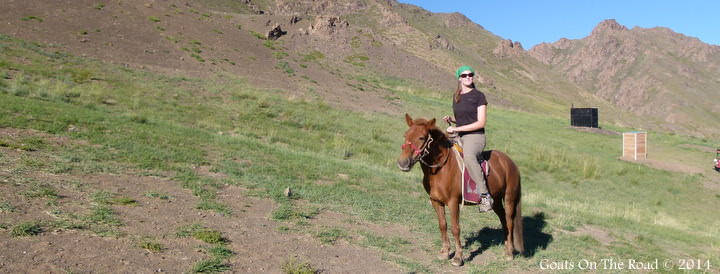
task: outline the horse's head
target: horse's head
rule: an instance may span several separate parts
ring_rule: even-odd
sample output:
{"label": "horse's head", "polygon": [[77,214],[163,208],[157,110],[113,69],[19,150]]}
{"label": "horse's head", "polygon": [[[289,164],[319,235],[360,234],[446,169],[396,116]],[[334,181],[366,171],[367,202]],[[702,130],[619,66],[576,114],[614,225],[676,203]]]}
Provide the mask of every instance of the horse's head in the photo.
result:
{"label": "horse's head", "polygon": [[404,133],[405,141],[401,148],[401,153],[397,161],[399,169],[405,172],[410,171],[413,165],[419,160],[424,157],[429,149],[430,142],[427,141],[431,136],[431,130],[436,129],[435,124],[436,120],[434,119],[430,120],[422,119],[413,120],[407,113],[405,116],[409,129]]}

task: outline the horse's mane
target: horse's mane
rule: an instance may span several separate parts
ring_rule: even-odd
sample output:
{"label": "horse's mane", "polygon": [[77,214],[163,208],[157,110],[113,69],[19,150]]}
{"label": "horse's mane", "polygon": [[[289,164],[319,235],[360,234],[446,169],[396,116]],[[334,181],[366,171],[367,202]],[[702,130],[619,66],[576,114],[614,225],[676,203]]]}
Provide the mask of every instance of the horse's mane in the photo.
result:
{"label": "horse's mane", "polygon": [[[449,138],[445,131],[441,129],[435,124],[436,125],[431,125],[431,121],[423,118],[418,118],[413,121],[413,124],[428,127],[431,135],[439,140],[444,141],[441,143],[446,143],[447,145],[445,146],[449,146]],[[437,124],[437,119],[436,122]]]}

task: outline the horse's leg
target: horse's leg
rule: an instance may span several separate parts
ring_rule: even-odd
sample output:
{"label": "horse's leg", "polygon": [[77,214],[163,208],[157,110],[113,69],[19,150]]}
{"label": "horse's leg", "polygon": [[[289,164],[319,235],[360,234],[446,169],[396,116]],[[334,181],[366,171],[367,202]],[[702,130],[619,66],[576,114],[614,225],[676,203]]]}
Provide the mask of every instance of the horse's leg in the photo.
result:
{"label": "horse's leg", "polygon": [[456,266],[460,266],[464,263],[462,251],[463,248],[461,244],[460,238],[459,209],[459,201],[455,200],[449,203],[448,205],[450,209],[452,229],[453,236],[455,241],[455,253],[452,259],[452,264]]}
{"label": "horse's leg", "polygon": [[503,204],[504,203],[497,200],[496,200],[493,205],[493,209],[500,221],[503,231],[504,239],[506,239],[506,248],[507,250],[507,246],[508,242],[507,243],[508,234],[512,232],[508,229],[508,228],[505,211]]}
{"label": "horse's leg", "polygon": [[447,233],[447,223],[445,215],[445,210],[444,205],[437,201],[431,200],[433,208],[434,208],[438,219],[438,223],[441,236],[442,243],[442,247],[438,258],[442,260],[447,260],[449,256],[449,241]]}
{"label": "horse's leg", "polygon": [[507,199],[503,200],[509,202],[505,206],[504,216],[506,220],[506,229],[505,250],[505,254],[508,259],[512,259],[514,250],[513,245],[514,228],[515,210],[515,205],[514,201],[510,201]]}

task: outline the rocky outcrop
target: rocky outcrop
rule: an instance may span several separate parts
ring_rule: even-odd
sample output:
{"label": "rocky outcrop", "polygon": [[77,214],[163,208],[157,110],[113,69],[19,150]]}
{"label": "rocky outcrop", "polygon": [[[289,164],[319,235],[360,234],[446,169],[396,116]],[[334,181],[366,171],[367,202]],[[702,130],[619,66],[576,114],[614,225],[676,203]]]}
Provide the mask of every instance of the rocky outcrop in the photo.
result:
{"label": "rocky outcrop", "polygon": [[543,63],[548,65],[552,64],[553,59],[555,55],[555,49],[553,45],[548,43],[541,43],[531,48],[527,53],[539,61]]}
{"label": "rocky outcrop", "polygon": [[471,20],[462,14],[457,12],[456,12],[445,15],[445,18],[443,22],[446,28],[462,28],[474,24]]}
{"label": "rocky outcrop", "polygon": [[261,15],[262,15],[267,13],[263,10],[262,10],[250,0],[243,0],[243,3],[252,11],[256,14]]}
{"label": "rocky outcrop", "polygon": [[350,23],[338,17],[332,16],[318,16],[315,21],[310,27],[308,34],[327,39],[331,38],[333,34],[348,29]]}
{"label": "rocky outcrop", "polygon": [[307,15],[311,16],[324,15],[335,15],[339,16],[358,12],[366,9],[367,5],[365,1],[359,0],[281,0],[276,2],[276,6],[275,13],[278,15]]}
{"label": "rocky outcrop", "polygon": [[280,25],[275,25],[269,32],[268,30],[267,39],[272,40],[276,40],[280,38],[282,36],[288,33],[286,32],[288,31],[284,31],[281,27]]}
{"label": "rocky outcrop", "polygon": [[516,41],[514,44],[512,40],[507,39],[505,40],[501,40],[498,45],[493,51],[493,54],[498,57],[503,58],[511,57],[515,57],[519,56],[523,54],[524,50],[520,42]]}
{"label": "rocky outcrop", "polygon": [[530,55],[541,62],[548,65],[554,65],[557,61],[557,57],[560,53],[560,51],[568,49],[572,47],[573,42],[566,38],[562,38],[554,43],[541,43],[533,47],[526,52]]}
{"label": "rocky outcrop", "polygon": [[429,48],[432,49],[437,49],[454,50],[454,46],[445,38],[438,34],[437,36],[430,41]]}
{"label": "rocky outcrop", "polygon": [[607,33],[621,31],[627,31],[628,29],[624,26],[620,24],[614,19],[607,19],[597,25],[592,31],[591,36],[596,36],[601,34],[602,33]]}
{"label": "rocky outcrop", "polygon": [[382,16],[380,18],[382,25],[387,26],[393,26],[402,25],[406,24],[406,21],[401,15],[394,11],[389,7],[383,5],[379,5],[377,6]]}

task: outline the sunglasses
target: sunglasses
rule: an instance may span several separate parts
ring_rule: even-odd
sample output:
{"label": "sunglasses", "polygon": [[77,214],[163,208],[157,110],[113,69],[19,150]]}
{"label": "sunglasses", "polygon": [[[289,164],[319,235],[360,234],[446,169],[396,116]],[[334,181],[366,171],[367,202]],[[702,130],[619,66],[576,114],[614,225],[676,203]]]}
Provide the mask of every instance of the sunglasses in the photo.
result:
{"label": "sunglasses", "polygon": [[460,78],[470,78],[474,76],[474,73],[470,73],[468,74],[462,74],[461,73]]}

